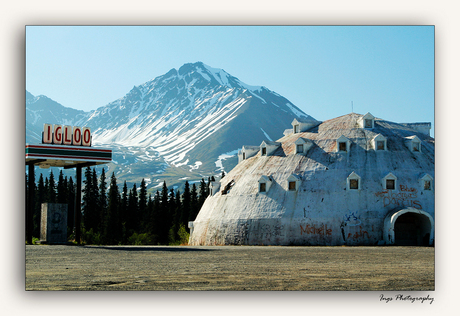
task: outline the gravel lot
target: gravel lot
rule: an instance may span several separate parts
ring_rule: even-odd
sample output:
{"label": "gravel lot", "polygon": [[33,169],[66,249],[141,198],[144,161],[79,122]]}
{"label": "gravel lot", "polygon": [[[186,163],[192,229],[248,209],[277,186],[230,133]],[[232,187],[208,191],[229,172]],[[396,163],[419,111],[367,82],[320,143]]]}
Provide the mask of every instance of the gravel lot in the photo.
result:
{"label": "gravel lot", "polygon": [[246,246],[202,247],[178,246],[75,246],[53,245],[26,245],[26,290],[224,290],[322,290],[401,291],[431,291],[435,289],[435,251],[433,247],[290,247]]}

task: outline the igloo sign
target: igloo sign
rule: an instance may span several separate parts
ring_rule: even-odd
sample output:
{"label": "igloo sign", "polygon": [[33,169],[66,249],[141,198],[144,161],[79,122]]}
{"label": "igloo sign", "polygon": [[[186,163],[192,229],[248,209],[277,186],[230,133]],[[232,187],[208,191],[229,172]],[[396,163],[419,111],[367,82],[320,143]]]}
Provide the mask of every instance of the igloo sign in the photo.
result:
{"label": "igloo sign", "polygon": [[44,124],[44,128],[42,136],[42,142],[45,144],[66,145],[77,146],[82,146],[91,147],[91,131],[89,127],[81,127],[65,125],[51,124]]}

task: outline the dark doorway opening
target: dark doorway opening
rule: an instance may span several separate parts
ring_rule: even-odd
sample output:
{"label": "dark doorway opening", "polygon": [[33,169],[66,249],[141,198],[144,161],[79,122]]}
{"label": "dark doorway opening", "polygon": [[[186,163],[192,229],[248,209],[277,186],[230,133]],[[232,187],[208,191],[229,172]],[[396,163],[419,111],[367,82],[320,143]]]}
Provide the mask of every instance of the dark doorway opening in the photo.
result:
{"label": "dark doorway opening", "polygon": [[424,215],[409,212],[399,216],[396,221],[394,226],[395,240],[395,245],[406,246],[428,246],[429,244],[431,228],[431,224],[429,218]]}

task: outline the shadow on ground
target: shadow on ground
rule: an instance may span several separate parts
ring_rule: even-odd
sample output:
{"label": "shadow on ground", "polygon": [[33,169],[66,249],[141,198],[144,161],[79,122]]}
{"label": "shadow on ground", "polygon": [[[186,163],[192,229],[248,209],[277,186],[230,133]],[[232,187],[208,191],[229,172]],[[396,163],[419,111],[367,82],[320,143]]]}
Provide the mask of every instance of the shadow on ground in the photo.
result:
{"label": "shadow on ground", "polygon": [[178,252],[203,252],[214,251],[218,249],[212,249],[194,248],[178,246],[121,246],[96,246],[90,245],[92,246],[82,246],[88,248],[103,249],[119,251],[155,251]]}

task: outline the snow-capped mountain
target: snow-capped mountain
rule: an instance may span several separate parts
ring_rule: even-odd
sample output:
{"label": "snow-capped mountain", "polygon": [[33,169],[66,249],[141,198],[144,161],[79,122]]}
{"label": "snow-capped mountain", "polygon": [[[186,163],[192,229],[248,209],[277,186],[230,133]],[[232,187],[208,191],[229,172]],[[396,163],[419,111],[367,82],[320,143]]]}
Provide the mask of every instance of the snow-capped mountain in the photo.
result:
{"label": "snow-capped mountain", "polygon": [[[114,169],[118,178],[139,183],[142,178],[149,179],[152,186],[166,179],[168,185],[177,184],[186,178],[191,181],[218,174],[223,170],[229,171],[237,163],[236,154],[238,149],[245,145],[258,145],[264,140],[275,140],[281,137],[294,118],[311,118],[282,96],[262,86],[250,86],[222,70],[199,63],[185,64],[177,70],[173,69],[165,74],[134,88],[123,97],[89,113],[65,108],[55,109],[55,117],[45,116],[46,110],[51,109],[46,106],[39,111],[38,101],[47,97],[34,97],[27,92],[27,135],[32,130],[41,131],[44,123],[57,123],[91,127],[93,136],[93,146],[112,148],[114,153],[114,162],[110,169]],[[35,138],[35,134],[26,136],[30,139]],[[48,122],[42,122],[45,117]]]}
{"label": "snow-capped mountain", "polygon": [[26,92],[26,143],[41,143],[42,137],[43,125],[46,123],[72,125],[75,121],[84,119],[88,113],[63,106],[55,101],[45,96],[41,95],[36,97],[27,91]]}

